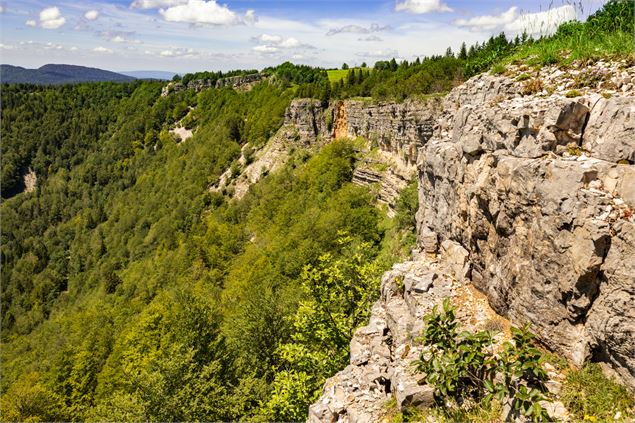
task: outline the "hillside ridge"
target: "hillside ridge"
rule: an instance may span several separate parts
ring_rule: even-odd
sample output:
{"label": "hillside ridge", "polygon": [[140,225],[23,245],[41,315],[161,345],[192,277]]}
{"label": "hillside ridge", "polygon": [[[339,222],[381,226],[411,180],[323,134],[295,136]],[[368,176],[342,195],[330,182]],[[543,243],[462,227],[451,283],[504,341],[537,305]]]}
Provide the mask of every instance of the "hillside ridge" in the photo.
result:
{"label": "hillside ridge", "polygon": [[87,82],[127,82],[135,80],[136,78],[118,73],[101,69],[76,65],[58,64],[47,64],[35,69],[31,69],[5,64],[0,65],[0,82],[9,84],[16,83],[41,84],[63,84]]}

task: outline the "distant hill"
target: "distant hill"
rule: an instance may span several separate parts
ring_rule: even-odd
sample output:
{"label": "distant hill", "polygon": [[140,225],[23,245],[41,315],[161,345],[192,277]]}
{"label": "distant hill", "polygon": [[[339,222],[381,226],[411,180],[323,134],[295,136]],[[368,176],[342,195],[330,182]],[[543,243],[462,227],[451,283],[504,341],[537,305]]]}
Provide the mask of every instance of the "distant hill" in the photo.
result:
{"label": "distant hill", "polygon": [[141,70],[137,71],[124,71],[120,72],[121,74],[133,77],[139,79],[145,79],[168,80],[172,80],[176,72],[161,71],[147,70]]}
{"label": "distant hill", "polygon": [[0,67],[0,81],[3,83],[21,83],[44,84],[63,84],[85,82],[103,82],[107,81],[118,82],[125,82],[133,80],[137,78],[105,70],[94,68],[73,65],[57,64],[48,64],[43,66],[38,69],[31,69],[15,66],[2,64]]}

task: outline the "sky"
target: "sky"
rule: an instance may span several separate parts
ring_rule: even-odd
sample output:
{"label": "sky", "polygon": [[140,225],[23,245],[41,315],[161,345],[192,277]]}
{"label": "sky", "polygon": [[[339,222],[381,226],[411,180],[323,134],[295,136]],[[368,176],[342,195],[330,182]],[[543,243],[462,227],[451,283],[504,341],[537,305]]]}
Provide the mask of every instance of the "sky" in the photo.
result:
{"label": "sky", "polygon": [[463,41],[468,45],[483,41],[502,31],[513,36],[524,31],[537,36],[553,32],[559,23],[574,19],[581,20],[602,6],[605,0],[553,0],[543,3],[539,0],[230,0],[223,1],[204,0],[0,0],[0,62],[32,68],[49,63],[64,63],[96,67],[115,71],[158,70],[182,73],[206,70],[259,69],[286,61],[328,68],[374,62],[393,58],[410,61],[418,57],[444,53],[449,46],[456,52]]}

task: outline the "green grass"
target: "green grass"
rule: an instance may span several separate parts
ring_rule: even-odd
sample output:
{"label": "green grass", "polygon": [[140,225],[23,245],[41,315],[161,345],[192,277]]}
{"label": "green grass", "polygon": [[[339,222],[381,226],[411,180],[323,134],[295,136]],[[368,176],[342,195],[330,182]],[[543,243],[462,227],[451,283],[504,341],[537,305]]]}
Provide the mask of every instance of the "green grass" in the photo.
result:
{"label": "green grass", "polygon": [[635,400],[625,387],[606,377],[598,364],[590,363],[580,369],[569,372],[561,394],[562,401],[572,415],[574,421],[613,421],[618,412],[622,415],[617,421],[633,421],[634,415]]}
{"label": "green grass", "polygon": [[353,69],[356,70],[362,69],[366,70],[370,70],[372,73],[373,69],[371,68],[362,68],[356,67],[358,68],[352,68],[344,70],[343,69],[327,70],[328,77],[330,82],[332,83],[339,82],[341,79],[345,79],[347,76],[349,71]]}
{"label": "green grass", "polygon": [[543,38],[523,44],[515,53],[502,60],[502,63],[524,63],[536,66],[542,66],[551,64],[568,65],[575,61],[596,60],[602,58],[614,59],[635,58],[635,46],[633,42],[633,18],[634,8],[632,0],[609,0],[599,11],[589,17],[586,22],[571,21],[561,25],[553,36]]}
{"label": "green grass", "polygon": [[502,410],[501,404],[494,400],[488,404],[478,404],[474,405],[468,409],[456,406],[451,408],[439,407],[424,409],[409,408],[403,412],[399,412],[396,408],[396,402],[392,401],[387,407],[392,423],[411,422],[423,422],[431,420],[441,423],[468,422],[491,422],[500,421]]}
{"label": "green grass", "polygon": [[594,60],[602,58],[611,58],[615,59],[628,58],[635,58],[632,35],[622,32],[597,34],[589,37],[586,30],[580,30],[566,37],[541,40],[525,46],[504,61],[508,63],[524,63],[535,66],[554,64],[568,65],[575,61],[582,60]]}

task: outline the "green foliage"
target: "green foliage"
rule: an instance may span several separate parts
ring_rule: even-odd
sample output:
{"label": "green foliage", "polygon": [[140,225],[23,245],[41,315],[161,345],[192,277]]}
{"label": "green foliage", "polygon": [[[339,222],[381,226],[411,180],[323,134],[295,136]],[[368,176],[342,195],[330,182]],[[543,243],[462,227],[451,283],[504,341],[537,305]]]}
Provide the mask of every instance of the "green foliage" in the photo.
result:
{"label": "green foliage", "polygon": [[282,421],[300,421],[306,418],[309,405],[316,400],[326,379],[346,365],[348,360],[349,344],[353,331],[367,320],[371,306],[378,293],[380,267],[373,260],[374,250],[368,242],[353,246],[351,236],[338,239],[343,254],[341,259],[336,259],[330,254],[322,255],[316,266],[306,266],[301,277],[304,297],[293,318],[293,334],[290,342],[281,344],[275,353],[281,358],[273,384],[273,394],[267,403],[263,404],[261,415],[265,420]]}
{"label": "green foliage", "polygon": [[615,420],[622,421],[632,421],[635,416],[635,401],[631,393],[622,385],[606,377],[598,364],[590,363],[578,370],[571,370],[568,374],[561,393],[562,401],[572,415],[573,419],[579,421],[610,421],[615,419],[616,415],[622,415]]}
{"label": "green foliage", "polygon": [[543,65],[559,63],[565,65],[570,63],[574,60],[592,60],[608,56],[619,57],[632,57],[635,52],[633,45],[634,0],[611,0],[584,22],[573,21],[560,25],[555,34],[542,37],[537,40],[528,40],[520,45],[507,57],[499,58],[505,62],[523,62],[535,65]]}
{"label": "green foliage", "polygon": [[541,365],[542,360],[540,351],[532,345],[534,338],[526,327],[522,329],[512,328],[512,341],[504,344],[503,351],[496,355],[492,350],[493,340],[490,332],[458,332],[458,325],[453,307],[445,299],[441,313],[435,305],[432,312],[424,317],[425,327],[420,339],[427,347],[415,364],[417,370],[425,374],[427,382],[434,386],[441,405],[451,399],[459,404],[469,401],[486,404],[495,399],[500,403],[509,397],[514,411],[533,421],[547,421],[549,417],[538,401],[545,399],[546,390],[544,383],[547,379],[547,375]]}

